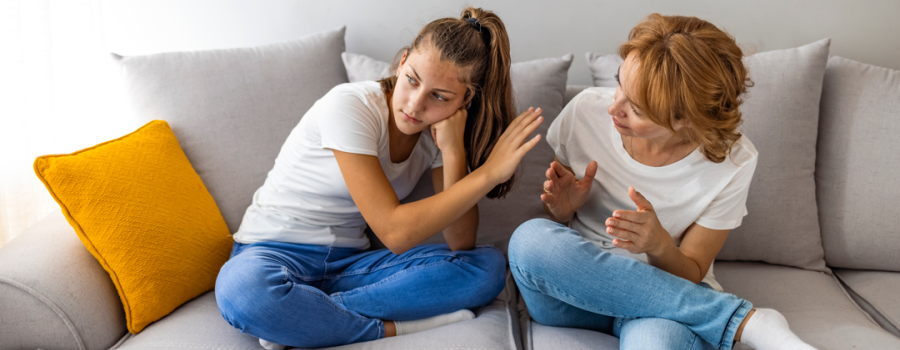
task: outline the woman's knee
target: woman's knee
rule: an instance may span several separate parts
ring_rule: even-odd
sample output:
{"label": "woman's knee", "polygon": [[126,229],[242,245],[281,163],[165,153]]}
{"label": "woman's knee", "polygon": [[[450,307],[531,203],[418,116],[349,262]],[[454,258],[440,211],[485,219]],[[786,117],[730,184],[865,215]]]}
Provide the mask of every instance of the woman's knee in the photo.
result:
{"label": "woman's knee", "polygon": [[545,259],[551,258],[562,248],[564,248],[570,244],[561,240],[559,235],[551,234],[551,231],[561,229],[569,229],[560,224],[546,219],[532,219],[520,225],[514,232],[510,240],[508,251],[510,264],[522,267],[532,265],[541,265],[545,263]]}
{"label": "woman's knee", "polygon": [[266,302],[272,298],[267,297],[273,290],[272,286],[282,280],[277,276],[279,268],[267,265],[262,259],[248,255],[239,254],[228,261],[223,266],[218,274],[214,291],[218,306],[224,318],[233,326],[242,329],[255,318],[254,313],[267,307]]}

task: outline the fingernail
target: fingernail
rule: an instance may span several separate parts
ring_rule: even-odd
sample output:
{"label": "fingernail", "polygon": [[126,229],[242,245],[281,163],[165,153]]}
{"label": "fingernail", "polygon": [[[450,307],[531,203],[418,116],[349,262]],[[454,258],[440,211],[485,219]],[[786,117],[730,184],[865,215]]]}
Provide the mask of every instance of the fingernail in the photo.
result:
{"label": "fingernail", "polygon": [[610,233],[614,233],[615,231],[615,229],[614,229],[610,227],[609,229],[608,227],[608,232]]}
{"label": "fingernail", "polygon": [[618,213],[614,213],[614,217],[618,218],[621,217],[621,214],[617,212]]}
{"label": "fingernail", "polygon": [[541,116],[536,119],[538,121],[542,121],[544,118]]}
{"label": "fingernail", "polygon": [[613,220],[609,220],[609,225],[611,226],[615,226],[615,221]]}

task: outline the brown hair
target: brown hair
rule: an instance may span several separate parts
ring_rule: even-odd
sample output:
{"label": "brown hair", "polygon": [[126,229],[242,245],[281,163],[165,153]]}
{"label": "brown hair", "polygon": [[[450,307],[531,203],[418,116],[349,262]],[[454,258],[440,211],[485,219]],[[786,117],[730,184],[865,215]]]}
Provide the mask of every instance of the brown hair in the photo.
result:
{"label": "brown hair", "polygon": [[[423,27],[411,45],[400,50],[392,65],[391,72],[395,74],[402,54],[411,52],[426,44],[438,50],[442,61],[452,61],[460,70],[460,79],[467,87],[465,101],[470,101],[464,139],[466,154],[467,166],[473,170],[484,164],[501,135],[515,117],[515,107],[510,76],[510,49],[509,40],[503,23],[497,15],[489,11],[471,7],[464,10],[459,18],[445,18],[436,20]],[[514,182],[514,177],[497,186],[488,193],[487,198],[502,198],[511,188]],[[396,75],[378,81],[389,100],[398,79]]]}
{"label": "brown hair", "polygon": [[[743,54],[733,37],[710,23],[695,17],[667,16],[652,14],[631,30],[628,41],[619,47],[618,53],[624,60],[633,50],[638,52],[639,67],[628,89],[631,102],[656,124],[666,127],[678,136],[700,147],[705,157],[712,162],[720,163],[730,154],[733,143],[742,136],[737,129],[743,119],[739,107],[743,102],[741,96],[753,83],[748,77],[748,71],[742,63]],[[673,127],[673,121],[686,119],[686,125],[677,132]]]}

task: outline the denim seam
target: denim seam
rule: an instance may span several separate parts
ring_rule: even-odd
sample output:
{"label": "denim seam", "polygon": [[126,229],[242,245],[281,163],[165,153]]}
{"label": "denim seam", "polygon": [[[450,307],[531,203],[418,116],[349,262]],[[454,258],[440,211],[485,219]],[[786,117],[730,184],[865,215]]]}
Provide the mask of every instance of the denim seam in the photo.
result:
{"label": "denim seam", "polygon": [[327,275],[323,276],[323,279],[330,279],[349,276],[365,274],[386,269],[411,261],[418,259],[442,256],[452,259],[459,259],[465,261],[465,259],[458,255],[452,254],[433,253],[433,254],[418,255],[402,259],[392,263],[378,265],[378,267],[374,269],[360,269],[347,272],[347,271],[334,275]]}
{"label": "denim seam", "polygon": [[[523,274],[531,276],[536,279],[540,280],[544,283],[554,288],[559,292],[579,302],[584,306],[589,306],[595,308],[590,304],[581,299],[572,295],[561,288],[552,283],[547,281],[540,277],[534,274],[528,272],[516,265],[510,263],[510,267],[514,267],[513,266]],[[597,312],[585,309],[585,310],[603,315],[614,317],[620,317],[624,318],[628,316],[611,313],[607,310],[601,310],[601,312]],[[572,305],[578,307],[578,305]]]}
{"label": "denim seam", "polygon": [[[351,313],[347,310],[343,308],[337,306],[337,305],[331,297],[326,296],[307,290],[303,288],[298,288],[301,292],[313,295],[315,297],[321,298],[327,301],[328,305],[329,305],[334,309],[339,312],[349,316],[362,319],[368,321],[373,319],[360,315],[355,315]],[[313,286],[309,288],[314,288]]]}
{"label": "denim seam", "polygon": [[283,275],[283,282],[288,282],[289,280],[288,275],[304,281],[307,282],[314,282],[319,280],[319,278],[312,277],[300,275],[295,273],[288,268],[284,266],[281,266],[282,271]]}
{"label": "denim seam", "polygon": [[341,298],[343,304],[342,295],[352,293],[350,292],[364,291],[368,289],[388,283],[394,280],[400,276],[406,274],[410,271],[433,266],[438,264],[447,263],[450,261],[439,261],[433,263],[411,267],[400,271],[377,282],[357,288],[344,292],[335,293],[335,295]]}
{"label": "denim seam", "polygon": [[328,275],[328,267],[329,263],[328,260],[334,249],[333,247],[329,247],[328,250],[327,254],[323,260],[323,274],[322,272],[323,277]]}

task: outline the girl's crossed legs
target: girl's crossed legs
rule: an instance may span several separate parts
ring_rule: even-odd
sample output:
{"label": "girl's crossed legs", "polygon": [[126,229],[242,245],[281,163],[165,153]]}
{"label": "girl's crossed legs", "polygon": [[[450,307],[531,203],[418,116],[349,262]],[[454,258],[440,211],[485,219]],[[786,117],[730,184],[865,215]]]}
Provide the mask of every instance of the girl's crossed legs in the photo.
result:
{"label": "girl's crossed legs", "polygon": [[235,243],[231,258],[220,271],[216,285],[216,298],[223,317],[233,326],[249,334],[271,342],[298,347],[318,347],[339,345],[384,338],[385,332],[383,320],[401,321],[424,318],[486,304],[499,294],[505,281],[505,259],[500,251],[492,247],[479,247],[470,251],[450,251],[445,244],[418,246],[398,256],[385,249],[374,251],[277,242],[262,242],[251,244]]}

